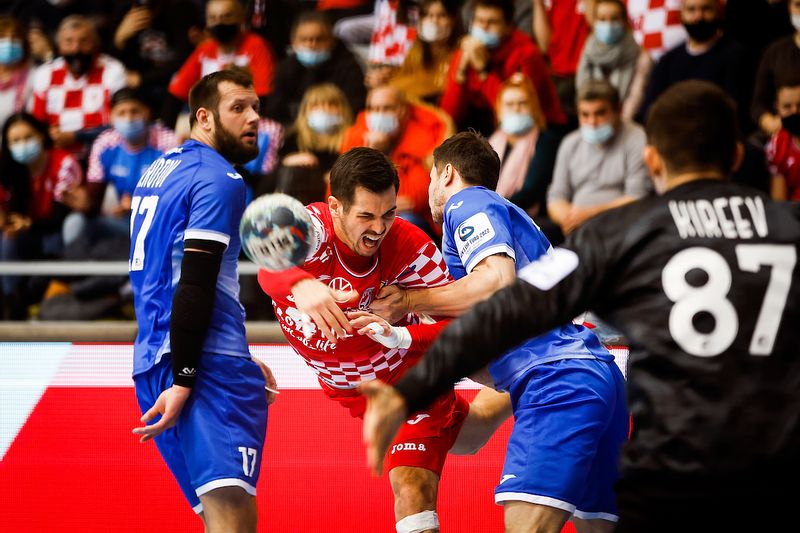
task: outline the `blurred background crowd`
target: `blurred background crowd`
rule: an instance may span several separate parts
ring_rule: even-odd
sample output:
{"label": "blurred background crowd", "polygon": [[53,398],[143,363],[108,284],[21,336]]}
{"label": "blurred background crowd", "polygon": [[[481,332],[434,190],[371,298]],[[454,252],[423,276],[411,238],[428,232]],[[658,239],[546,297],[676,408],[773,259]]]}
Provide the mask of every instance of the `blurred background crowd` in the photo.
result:
{"label": "blurred background crowd", "polygon": [[[429,217],[428,186],[433,149],[452,133],[471,128],[486,136],[503,162],[497,192],[526,210],[555,244],[593,215],[653,193],[642,157],[648,108],[669,85],[691,78],[708,80],[725,89],[738,105],[745,160],[733,177],[781,200],[800,200],[800,0],[119,0],[4,0],[0,12],[0,261],[57,259],[78,260],[125,260],[128,256],[131,195],[144,168],[189,136],[187,101],[190,86],[202,76],[221,69],[244,69],[250,74],[260,101],[259,156],[241,169],[251,198],[270,192],[285,192],[307,203],[326,199],[328,173],[339,154],[359,145],[384,151],[396,165],[401,179],[397,212],[439,241],[442,232]],[[132,318],[127,276],[52,277],[8,275],[0,277],[2,319],[84,320],[102,318]],[[250,318],[269,319],[272,308],[253,280],[242,279],[242,300]]]}

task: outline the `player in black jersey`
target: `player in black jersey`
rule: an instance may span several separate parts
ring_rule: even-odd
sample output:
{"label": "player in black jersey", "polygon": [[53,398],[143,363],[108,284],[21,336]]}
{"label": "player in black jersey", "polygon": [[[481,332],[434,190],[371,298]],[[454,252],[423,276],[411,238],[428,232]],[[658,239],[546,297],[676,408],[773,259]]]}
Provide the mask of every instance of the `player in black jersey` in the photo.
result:
{"label": "player in black jersey", "polygon": [[378,463],[396,426],[411,412],[419,410],[463,376],[469,375],[512,347],[590,309],[624,332],[631,345],[628,375],[628,400],[634,427],[621,459],[622,477],[616,486],[621,517],[617,531],[776,531],[792,522],[790,508],[800,497],[800,278],[796,265],[800,238],[800,218],[791,205],[772,202],[767,196],[725,180],[740,159],[734,104],[721,90],[706,82],[691,81],[677,84],[660,96],[649,115],[645,159],[660,194],[600,215],[572,234],[563,247],[518,272],[518,280],[475,308],[446,329],[419,364],[392,387],[373,382],[362,387],[371,400],[363,428],[370,464]]}

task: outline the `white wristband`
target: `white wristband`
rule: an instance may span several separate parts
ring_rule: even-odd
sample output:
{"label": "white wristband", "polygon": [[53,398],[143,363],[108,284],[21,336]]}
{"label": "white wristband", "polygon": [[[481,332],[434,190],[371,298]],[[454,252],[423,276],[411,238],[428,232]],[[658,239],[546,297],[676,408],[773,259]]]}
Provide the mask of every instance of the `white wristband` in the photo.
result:
{"label": "white wristband", "polygon": [[390,327],[390,331],[388,335],[383,334],[384,328],[377,322],[373,322],[368,325],[371,331],[367,336],[386,347],[392,349],[396,348],[407,349],[411,346],[412,340],[410,333],[406,327]]}

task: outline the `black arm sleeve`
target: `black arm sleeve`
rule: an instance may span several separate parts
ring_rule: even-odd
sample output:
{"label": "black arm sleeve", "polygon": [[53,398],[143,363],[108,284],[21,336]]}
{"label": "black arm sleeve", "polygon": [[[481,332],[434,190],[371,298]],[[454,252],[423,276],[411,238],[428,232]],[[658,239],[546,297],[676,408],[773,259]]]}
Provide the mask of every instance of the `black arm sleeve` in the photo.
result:
{"label": "black arm sleeve", "polygon": [[195,384],[202,347],[205,340],[213,311],[217,280],[225,246],[218,242],[199,240],[187,240],[184,245],[186,250],[181,265],[181,276],[173,298],[170,325],[170,337],[173,378],[174,384],[190,388]]}
{"label": "black arm sleeve", "polygon": [[[478,304],[469,312],[453,322],[442,332],[423,358],[393,385],[405,399],[409,414],[426,407],[442,394],[448,391],[458,380],[479,370],[510,349],[557,326],[567,323],[592,305],[599,285],[594,274],[596,266],[588,254],[581,254],[576,268],[566,275],[569,269],[545,256],[519,272],[520,277],[531,279],[534,283],[520,279],[495,293],[492,297]],[[565,275],[562,280],[547,291],[536,287],[543,284],[536,280]],[[565,243],[565,249],[576,250],[575,236],[585,230],[585,225]],[[597,242],[593,248],[601,248]]]}

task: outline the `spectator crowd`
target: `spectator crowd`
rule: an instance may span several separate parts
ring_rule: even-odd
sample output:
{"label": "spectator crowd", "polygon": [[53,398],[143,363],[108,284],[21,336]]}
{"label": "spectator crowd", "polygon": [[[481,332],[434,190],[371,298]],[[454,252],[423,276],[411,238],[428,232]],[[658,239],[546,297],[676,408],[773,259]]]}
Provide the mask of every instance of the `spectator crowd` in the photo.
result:
{"label": "spectator crowd", "polygon": [[[187,96],[192,85],[205,74],[224,69],[246,70],[261,101],[257,158],[241,168],[251,196],[283,191],[307,203],[326,199],[328,174],[338,155],[354,147],[367,146],[387,153],[399,171],[398,213],[438,240],[441,230],[429,216],[428,189],[433,149],[458,130],[473,129],[487,137],[503,163],[496,191],[527,211],[555,244],[595,214],[654,193],[643,159],[647,113],[657,97],[677,81],[702,78],[723,88],[737,104],[744,160],[732,179],[760,189],[777,200],[800,201],[800,0],[326,0],[295,2],[288,0],[10,0],[0,10],[0,261],[56,259],[103,260],[128,258],[131,199],[138,178],[154,160],[189,137]],[[125,316],[130,297],[125,278],[46,278],[8,274],[0,278],[2,319],[65,319]],[[268,317],[268,306],[246,298],[259,298],[260,291],[243,291],[243,302],[256,317]]]}

